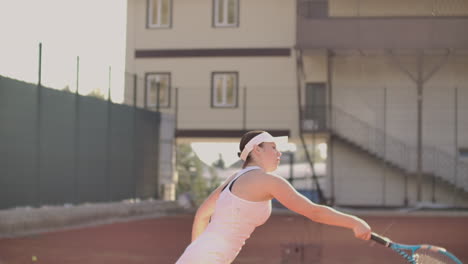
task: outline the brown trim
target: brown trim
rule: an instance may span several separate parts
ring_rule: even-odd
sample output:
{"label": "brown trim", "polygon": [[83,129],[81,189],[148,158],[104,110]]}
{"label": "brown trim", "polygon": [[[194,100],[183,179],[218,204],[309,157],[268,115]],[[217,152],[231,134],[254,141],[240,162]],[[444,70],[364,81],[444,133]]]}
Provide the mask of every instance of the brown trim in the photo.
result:
{"label": "brown trim", "polygon": [[291,52],[290,48],[235,48],[231,49],[168,49],[160,50],[156,49],[146,50],[135,50],[135,58],[163,58],[186,57],[239,57],[244,56],[248,57],[259,56],[291,56]]}
{"label": "brown trim", "polygon": [[[231,71],[233,72],[212,72],[211,75],[211,108],[220,109],[234,109],[238,108],[239,83],[239,73],[235,71]],[[214,89],[215,91],[214,82],[214,76],[218,74],[234,74],[236,78],[235,89],[235,104],[232,106],[216,106],[214,103]]]}
{"label": "brown trim", "polygon": [[468,27],[468,19],[442,18],[381,18],[338,18],[316,19],[309,19],[298,17],[296,29],[296,47],[303,49],[380,49],[449,49],[466,48],[468,43],[466,31],[462,29]]}
{"label": "brown trim", "polygon": [[[247,132],[253,130],[257,130],[257,129],[245,130],[218,130],[214,129],[208,130],[201,130],[181,129],[176,130],[176,137],[181,138],[185,137],[188,138],[240,138]],[[266,131],[273,136],[290,136],[290,130],[267,130]],[[259,129],[260,130],[264,130],[266,129]]]}

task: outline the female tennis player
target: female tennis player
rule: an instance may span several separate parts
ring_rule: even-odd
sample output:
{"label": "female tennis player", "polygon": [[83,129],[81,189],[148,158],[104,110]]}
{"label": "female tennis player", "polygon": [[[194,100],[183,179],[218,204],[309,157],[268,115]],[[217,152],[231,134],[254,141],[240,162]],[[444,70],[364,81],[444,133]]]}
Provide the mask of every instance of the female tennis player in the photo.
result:
{"label": "female tennis player", "polygon": [[195,215],[192,231],[192,242],[175,264],[228,264],[234,260],[249,237],[256,227],[263,224],[269,217],[271,213],[271,200],[275,198],[289,209],[319,223],[343,227],[351,229],[357,238],[368,240],[371,235],[371,229],[366,222],[356,217],[339,212],[329,207],[315,204],[300,194],[283,178],[269,173],[275,170],[279,164],[281,153],[277,149],[275,145],[287,142],[287,137],[272,137],[267,131],[249,131],[241,138],[239,156],[244,162],[243,169],[230,177],[207,198],[198,209]]}

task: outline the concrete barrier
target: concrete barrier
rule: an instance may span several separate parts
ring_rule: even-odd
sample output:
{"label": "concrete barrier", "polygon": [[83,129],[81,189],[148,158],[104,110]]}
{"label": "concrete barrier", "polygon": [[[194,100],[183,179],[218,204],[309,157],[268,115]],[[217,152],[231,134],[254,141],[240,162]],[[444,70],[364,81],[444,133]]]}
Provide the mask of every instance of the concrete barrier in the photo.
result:
{"label": "concrete barrier", "polygon": [[187,210],[178,205],[176,201],[151,200],[127,200],[119,202],[105,203],[90,203],[78,205],[50,206],[45,206],[38,208],[25,207],[0,210],[0,237],[15,237],[69,228],[103,224],[137,219],[158,217],[187,212]]}

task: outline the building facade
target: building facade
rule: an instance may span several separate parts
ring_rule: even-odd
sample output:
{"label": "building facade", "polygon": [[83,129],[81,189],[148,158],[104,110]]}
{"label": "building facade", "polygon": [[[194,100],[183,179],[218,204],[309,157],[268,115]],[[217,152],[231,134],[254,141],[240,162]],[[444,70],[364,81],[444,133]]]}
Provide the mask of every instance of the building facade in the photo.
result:
{"label": "building facade", "polygon": [[[127,71],[140,77],[139,82],[144,83],[137,92],[137,103],[143,104],[145,99],[154,101],[156,91],[150,86],[161,79],[160,90],[161,111],[177,113],[177,129],[179,134],[185,137],[226,137],[225,130],[234,132],[253,129],[266,129],[288,134],[298,134],[298,111],[296,89],[295,57],[293,47],[295,40],[295,3],[286,1],[220,1],[204,0],[200,1],[130,0],[128,4],[127,45]],[[132,89],[126,89],[126,101],[131,102],[134,94]]]}
{"label": "building facade", "polygon": [[174,1],[169,0],[128,0],[126,69],[127,73],[126,101],[176,114],[176,137],[189,139],[234,140],[245,130],[264,129],[279,135],[289,135],[293,142],[311,144],[328,142],[328,161],[326,195],[333,204],[372,206],[405,206],[425,201],[460,206],[467,206],[468,174],[467,159],[468,137],[468,122],[465,117],[468,113],[468,2],[463,0],[434,1],[372,0],[255,0],[251,1],[223,0]]}

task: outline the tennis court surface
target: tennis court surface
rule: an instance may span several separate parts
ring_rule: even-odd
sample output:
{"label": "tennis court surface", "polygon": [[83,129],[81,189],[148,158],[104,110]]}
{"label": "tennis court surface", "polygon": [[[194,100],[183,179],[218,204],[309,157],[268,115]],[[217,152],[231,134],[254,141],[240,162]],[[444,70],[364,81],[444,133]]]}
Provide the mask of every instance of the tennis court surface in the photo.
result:
{"label": "tennis court surface", "polygon": [[[17,238],[0,238],[0,264],[22,264],[26,263],[59,264],[85,263],[90,264],[134,264],[153,263],[164,264],[174,263],[189,242],[193,215],[184,214],[158,218],[129,221],[90,227],[76,228],[33,235]],[[312,223],[301,216],[282,212],[273,214],[267,223],[256,230],[246,244],[234,263],[242,264],[265,263],[273,264],[312,263],[334,264],[349,263],[402,263],[401,258],[389,250],[373,242],[356,240],[349,230]],[[430,243],[445,247],[453,253],[464,263],[468,263],[468,215],[457,213],[415,213],[407,214],[387,212],[379,213],[356,213],[371,225],[374,231],[381,233],[401,243],[412,244]]]}

